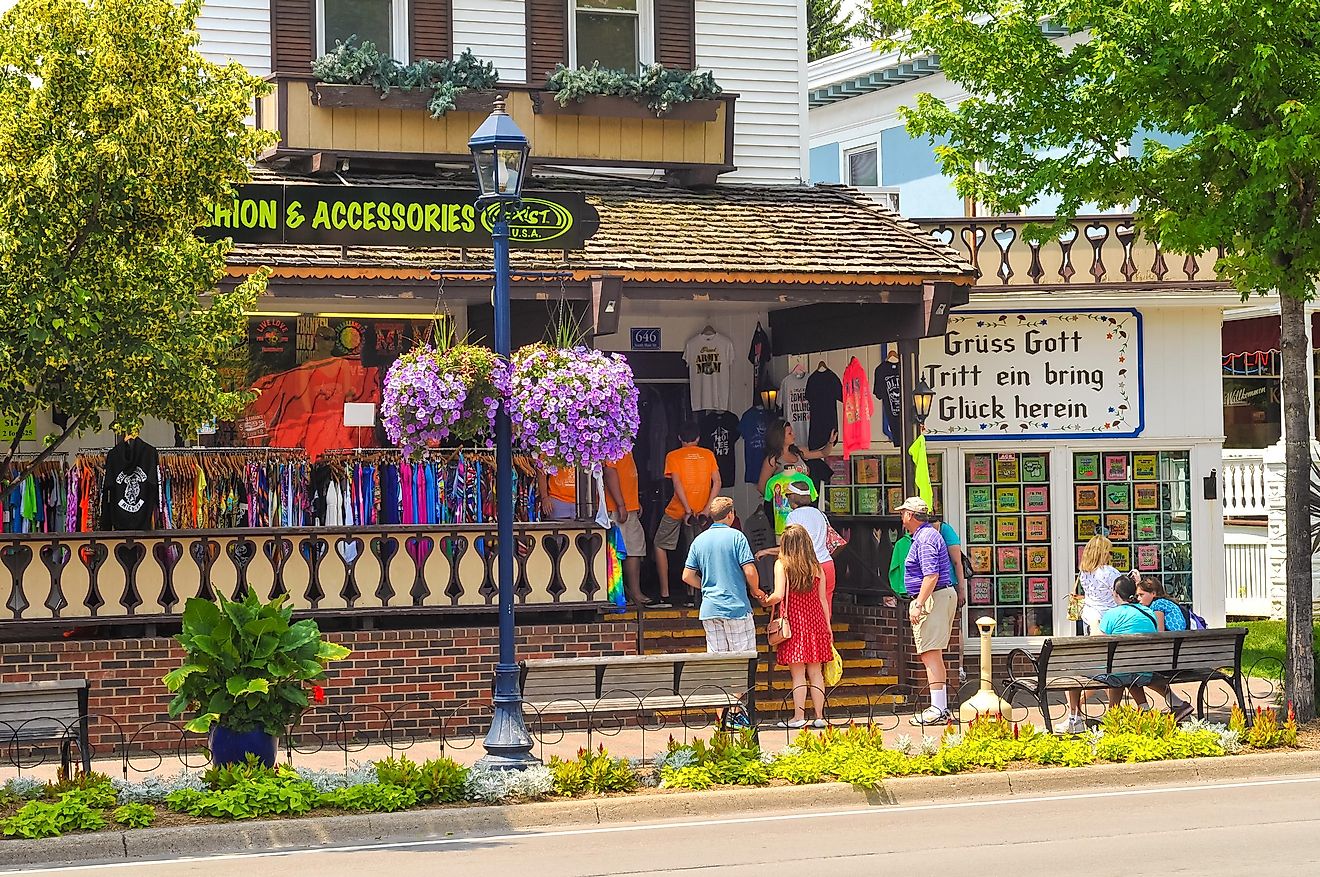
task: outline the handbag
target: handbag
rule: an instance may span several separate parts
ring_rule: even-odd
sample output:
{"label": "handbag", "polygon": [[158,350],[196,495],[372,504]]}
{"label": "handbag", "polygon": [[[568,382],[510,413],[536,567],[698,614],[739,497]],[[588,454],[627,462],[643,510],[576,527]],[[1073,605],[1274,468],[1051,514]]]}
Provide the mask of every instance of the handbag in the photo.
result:
{"label": "handbag", "polygon": [[1085,601],[1085,595],[1081,588],[1080,576],[1078,576],[1072,593],[1068,595],[1067,618],[1069,622],[1074,622],[1081,621],[1083,617],[1083,609]]}
{"label": "handbag", "polygon": [[785,610],[788,597],[788,589],[786,589],[784,599],[771,610],[771,617],[767,626],[767,637],[770,646],[774,648],[792,638],[792,633]]}
{"label": "handbag", "polygon": [[832,688],[838,684],[841,679],[843,670],[843,664],[841,656],[836,648],[832,646],[832,657],[830,662],[826,663],[823,667],[823,680],[827,686]]}
{"label": "handbag", "polygon": [[835,530],[832,525],[827,523],[826,536],[826,545],[828,553],[832,556],[848,544],[848,539],[844,537]]}

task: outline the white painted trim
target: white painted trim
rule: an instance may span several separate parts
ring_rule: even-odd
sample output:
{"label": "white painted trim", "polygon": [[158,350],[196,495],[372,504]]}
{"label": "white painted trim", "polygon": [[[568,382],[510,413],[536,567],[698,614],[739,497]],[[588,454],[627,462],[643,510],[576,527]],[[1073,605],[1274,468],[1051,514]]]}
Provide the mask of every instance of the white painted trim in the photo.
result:
{"label": "white painted trim", "polygon": [[[391,0],[391,40],[393,44],[391,56],[400,63],[407,64],[410,60],[410,54],[408,16],[408,0]],[[315,10],[315,39],[314,56],[318,57],[325,53],[324,0],[316,0]]]}
{"label": "white painted trim", "polygon": [[[604,9],[588,9],[587,12],[622,15],[635,15],[638,19],[638,60],[641,67],[655,63],[654,0],[637,0],[637,13]],[[582,67],[576,56],[576,28],[577,0],[567,0],[567,29],[569,68]]]}

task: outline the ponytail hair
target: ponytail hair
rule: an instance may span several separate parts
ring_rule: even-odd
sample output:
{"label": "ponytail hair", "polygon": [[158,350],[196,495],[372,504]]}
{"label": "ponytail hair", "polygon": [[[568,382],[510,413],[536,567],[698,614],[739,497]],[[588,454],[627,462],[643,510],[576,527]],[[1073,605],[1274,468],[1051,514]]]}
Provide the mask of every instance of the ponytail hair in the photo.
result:
{"label": "ponytail hair", "polygon": [[1115,579],[1114,590],[1117,596],[1125,603],[1133,603],[1137,602],[1137,584],[1131,575],[1121,575]]}

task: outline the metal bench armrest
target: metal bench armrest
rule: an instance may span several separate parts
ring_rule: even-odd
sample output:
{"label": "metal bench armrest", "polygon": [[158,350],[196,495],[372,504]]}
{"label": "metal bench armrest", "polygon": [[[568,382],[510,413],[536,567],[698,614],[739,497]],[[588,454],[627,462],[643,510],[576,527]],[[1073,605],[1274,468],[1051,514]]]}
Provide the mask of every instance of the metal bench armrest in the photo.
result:
{"label": "metal bench armrest", "polygon": [[[1033,682],[1039,677],[1040,671],[1039,661],[1037,656],[1021,648],[1015,648],[1008,655],[1007,671],[1008,675],[1008,681],[1013,682],[1023,679],[1030,678]],[[1014,659],[1018,656],[1024,657],[1030,663],[1031,669],[1031,677],[1019,677],[1014,671]]]}

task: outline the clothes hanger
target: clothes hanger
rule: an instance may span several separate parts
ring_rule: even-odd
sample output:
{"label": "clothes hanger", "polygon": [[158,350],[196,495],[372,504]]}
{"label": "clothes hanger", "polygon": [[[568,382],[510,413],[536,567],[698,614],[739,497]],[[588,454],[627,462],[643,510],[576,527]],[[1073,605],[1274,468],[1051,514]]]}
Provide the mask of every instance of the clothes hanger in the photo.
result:
{"label": "clothes hanger", "polygon": [[818,364],[816,370],[818,372],[828,371],[828,367],[825,361],[821,360]]}
{"label": "clothes hanger", "polygon": [[716,334],[716,331],[711,324],[707,323],[702,330],[700,334],[707,335],[712,335]]}

